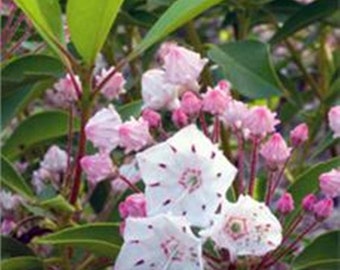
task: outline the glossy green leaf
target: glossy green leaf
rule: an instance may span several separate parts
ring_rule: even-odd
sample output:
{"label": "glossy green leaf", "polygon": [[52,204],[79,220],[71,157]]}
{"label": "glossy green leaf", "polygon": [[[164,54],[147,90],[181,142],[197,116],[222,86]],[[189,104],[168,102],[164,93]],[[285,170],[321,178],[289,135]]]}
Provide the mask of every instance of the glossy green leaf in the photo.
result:
{"label": "glossy green leaf", "polygon": [[318,237],[307,246],[304,249],[295,259],[293,262],[293,270],[331,270],[340,269],[340,250],[339,245],[340,235],[340,231],[332,231],[324,234]]}
{"label": "glossy green leaf", "polygon": [[319,188],[319,178],[320,174],[327,172],[334,168],[340,167],[340,157],[336,157],[325,162],[322,162],[315,165],[307,170],[295,179],[294,183],[290,185],[287,191],[292,194],[295,202],[296,208],[289,216],[286,221],[288,221],[297,214],[301,207],[300,207],[302,200],[307,194],[316,192]]}
{"label": "glossy green leaf", "polygon": [[122,241],[119,235],[119,225],[112,223],[96,223],[70,228],[68,228],[58,232],[50,234],[46,236],[38,238],[35,241],[36,243],[53,245],[65,245],[69,246],[80,247],[91,251],[97,254],[107,256],[111,258],[115,258],[120,248]]}
{"label": "glossy green leaf", "polygon": [[1,235],[1,258],[4,259],[11,257],[26,256],[33,256],[34,254],[32,250],[27,246],[12,237]]}
{"label": "glossy green leaf", "polygon": [[21,256],[23,257],[18,257],[2,260],[0,269],[5,270],[42,270],[44,269],[43,264],[43,263],[39,258],[31,256]]}
{"label": "glossy green leaf", "polygon": [[34,196],[32,191],[25,181],[8,160],[3,156],[1,156],[1,167],[2,171],[1,176],[1,180],[2,184],[10,189],[16,193],[17,193],[27,198],[33,198]]}
{"label": "glossy green leaf", "polygon": [[61,9],[59,5],[59,1],[53,0],[15,0],[15,2],[23,11],[26,15],[32,22],[35,27],[40,34],[58,54],[60,52],[56,44],[64,44],[64,36],[62,20],[62,16]]}
{"label": "glossy green leaf", "polygon": [[123,0],[79,0],[69,0],[67,4],[67,18],[72,40],[79,53],[83,58],[87,64],[91,65],[93,64],[98,53],[101,49],[123,2]]}
{"label": "glossy green leaf", "polygon": [[41,207],[49,209],[55,211],[65,213],[73,213],[75,210],[74,206],[73,206],[61,195],[59,195],[55,197],[47,200],[42,201],[40,204]]}
{"label": "glossy green leaf", "polygon": [[118,107],[117,110],[121,117],[124,121],[130,119],[131,115],[132,116],[136,118],[140,115],[143,102],[141,100],[137,100],[122,106]]}
{"label": "glossy green leaf", "polygon": [[133,53],[128,57],[131,59],[135,57],[160,40],[167,36],[174,31],[211,7],[216,5],[223,0],[178,0],[172,4],[153,26],[142,41],[137,47]]}
{"label": "glossy green leaf", "polygon": [[[5,142],[3,146],[2,151],[3,155],[10,159],[16,158],[19,155],[24,151],[30,147],[47,140],[56,138],[67,134],[68,130],[68,114],[62,111],[45,111],[33,115],[21,122],[19,126],[15,129],[13,133]],[[77,118],[74,123],[74,131],[79,130],[79,122]]]}
{"label": "glossy green leaf", "polygon": [[287,20],[281,28],[277,31],[273,37],[270,42],[274,44],[290,36],[296,32],[311,24],[320,20],[328,17],[340,7],[339,1],[335,0],[318,0],[320,1],[315,1],[310,4],[305,6],[300,9]]}
{"label": "glossy green leaf", "polygon": [[243,95],[252,98],[267,98],[273,96],[277,96],[281,95],[282,86],[273,67],[269,54],[269,49],[267,45],[257,41],[248,40],[246,41],[242,41],[229,43],[219,47],[212,45],[208,53],[209,58],[216,63],[223,69],[226,79],[228,79],[236,90]]}

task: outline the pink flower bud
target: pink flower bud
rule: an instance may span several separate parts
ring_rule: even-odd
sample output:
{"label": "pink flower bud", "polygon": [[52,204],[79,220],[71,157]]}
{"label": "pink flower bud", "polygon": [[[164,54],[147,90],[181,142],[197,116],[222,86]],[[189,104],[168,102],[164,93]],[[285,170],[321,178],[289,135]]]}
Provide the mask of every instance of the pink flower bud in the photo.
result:
{"label": "pink flower bud", "polygon": [[319,181],[320,187],[323,193],[327,196],[331,197],[335,197],[340,196],[340,170],[333,169],[330,172],[324,173],[319,176]]}
{"label": "pink flower bud", "polygon": [[309,130],[307,124],[303,123],[294,128],[290,133],[290,138],[293,146],[296,147],[297,147],[304,143],[308,138],[309,134]]}
{"label": "pink flower bud", "polygon": [[231,98],[230,99],[229,93],[224,90],[222,90],[218,87],[213,88],[215,89],[209,88],[208,87],[208,91],[204,94],[202,95],[203,99],[203,110],[212,114],[217,115],[222,115],[226,108]]}
{"label": "pink flower bud", "polygon": [[129,196],[125,199],[125,201],[120,203],[119,206],[119,211],[121,218],[125,219],[128,217],[145,217],[146,215],[146,200],[144,194],[140,193],[136,193]]}
{"label": "pink flower bud", "polygon": [[[119,94],[125,93],[124,84],[125,86],[126,81],[123,76],[122,72],[117,72],[108,80],[100,91],[108,100],[112,100],[116,98],[118,98]],[[114,67],[109,68],[111,69],[105,70],[107,69],[102,69],[101,74],[96,76],[97,84],[99,85],[114,69]]]}
{"label": "pink flower bud", "polygon": [[340,137],[340,105],[332,107],[328,113],[328,115],[329,125],[332,130],[334,133],[334,138]]}
{"label": "pink flower bud", "polygon": [[249,131],[252,135],[259,136],[264,136],[268,133],[274,132],[275,130],[275,126],[280,123],[280,121],[276,119],[276,113],[271,112],[267,107],[261,106],[255,106],[249,110],[248,116],[245,121],[244,125]]}
{"label": "pink flower bud", "polygon": [[294,209],[294,201],[292,195],[289,193],[287,192],[281,196],[278,202],[277,207],[278,211],[284,215],[286,215],[293,211]]}
{"label": "pink flower bud", "polygon": [[304,210],[304,211],[308,212],[312,212],[314,208],[314,206],[317,200],[316,196],[313,194],[309,194],[305,196],[302,201],[302,207]]}
{"label": "pink flower bud", "polygon": [[61,173],[66,171],[67,165],[68,154],[57,146],[56,145],[52,145],[48,150],[45,155],[43,161],[40,163],[41,167],[48,171],[52,173]]}
{"label": "pink flower bud", "polygon": [[201,72],[208,61],[207,59],[202,59],[199,54],[185,48],[174,43],[166,43],[162,45],[159,54],[163,63],[163,67],[165,70],[165,76],[167,81],[174,84],[181,85],[191,85],[195,84]]}
{"label": "pink flower bud", "polygon": [[279,166],[284,165],[284,164],[289,157],[291,152],[291,148],[287,147],[287,144],[279,133],[275,133],[275,134],[271,136],[269,140],[265,143],[263,145],[260,151],[261,156],[266,160],[267,165],[271,168],[275,169]]}
{"label": "pink flower bud", "polygon": [[328,218],[332,213],[334,208],[334,204],[332,199],[331,198],[328,198],[321,200],[314,205],[313,209],[315,216],[316,219],[318,220],[322,220]]}
{"label": "pink flower bud", "polygon": [[121,147],[125,148],[125,153],[128,153],[132,151],[138,151],[149,144],[153,140],[149,132],[149,128],[148,123],[142,117],[137,120],[131,117],[130,121],[125,122],[119,127],[119,131],[120,145]]}
{"label": "pink flower bud", "polygon": [[74,76],[74,78],[75,84],[74,83],[72,79],[70,74],[68,74],[63,78],[61,78],[58,82],[54,84],[54,89],[56,90],[56,94],[61,96],[59,97],[66,102],[73,102],[78,100],[79,98],[75,85],[76,83],[77,87],[77,90],[78,88],[80,92],[82,92],[81,83],[78,76]]}
{"label": "pink flower bud", "polygon": [[122,122],[120,116],[111,104],[108,108],[104,108],[97,112],[88,122],[85,127],[85,131],[87,139],[91,141],[95,147],[99,147],[100,151],[109,152],[113,149],[117,147],[119,143],[118,128]]}
{"label": "pink flower bud", "polygon": [[172,112],[172,120],[176,127],[180,128],[185,126],[188,125],[189,121],[188,117],[183,111],[180,107]]}
{"label": "pink flower bud", "polygon": [[181,108],[185,114],[192,116],[193,116],[197,115],[200,111],[202,106],[202,102],[197,96],[197,95],[190,91],[188,91],[184,93],[181,100]]}
{"label": "pink flower bud", "polygon": [[230,100],[226,108],[226,109],[221,117],[222,122],[227,126],[232,128],[234,130],[238,130],[244,127],[244,122],[245,120],[248,116],[249,110],[246,104],[242,102],[233,99],[231,100]]}
{"label": "pink flower bud", "polygon": [[144,109],[142,113],[142,117],[148,124],[150,128],[158,128],[161,124],[161,115],[157,112],[151,109]]}
{"label": "pink flower bud", "polygon": [[230,95],[231,83],[229,81],[225,80],[220,80],[215,88],[216,89],[218,89],[225,92],[229,95]]}
{"label": "pink flower bud", "polygon": [[83,157],[80,162],[81,162],[82,169],[83,169],[87,176],[88,181],[94,186],[95,185],[99,182],[109,177],[114,171],[114,167],[111,159],[109,155],[104,153],[98,153],[98,154],[86,156]]}
{"label": "pink flower bud", "polygon": [[165,78],[165,74],[163,70],[157,69],[151,69],[144,73],[142,77],[142,83],[141,81],[142,87],[142,98],[144,103],[143,108],[149,108],[154,110],[167,109],[172,110],[179,107],[179,103],[178,96],[179,87],[166,81]]}

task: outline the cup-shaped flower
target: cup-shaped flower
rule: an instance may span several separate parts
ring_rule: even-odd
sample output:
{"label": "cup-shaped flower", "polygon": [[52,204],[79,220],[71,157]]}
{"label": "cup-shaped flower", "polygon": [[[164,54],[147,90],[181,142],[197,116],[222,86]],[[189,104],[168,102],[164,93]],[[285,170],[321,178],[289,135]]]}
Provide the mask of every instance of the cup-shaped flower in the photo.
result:
{"label": "cup-shaped flower", "polygon": [[302,144],[308,139],[309,134],[309,130],[307,124],[303,123],[295,127],[290,133],[290,139],[294,147],[300,146]]}
{"label": "cup-shaped flower", "polygon": [[92,142],[94,146],[99,148],[102,152],[109,152],[118,146],[120,141],[119,138],[118,129],[122,122],[120,116],[111,104],[108,108],[104,108],[99,111],[93,116],[90,118],[85,127],[86,138]]}
{"label": "cup-shaped flower", "polygon": [[263,106],[254,106],[256,107],[252,107],[249,111],[248,116],[245,120],[244,125],[249,131],[251,135],[263,137],[267,134],[275,131],[275,126],[281,122],[276,118],[276,114],[275,112],[271,112],[267,107]]}
{"label": "cup-shaped flower", "polygon": [[85,156],[81,159],[81,164],[82,168],[86,174],[87,176],[88,181],[94,186],[95,185],[102,180],[106,179],[108,177],[114,173],[115,169],[112,161],[110,157],[107,153],[98,153],[93,155]]}
{"label": "cup-shaped flower", "polygon": [[288,147],[285,141],[279,133],[274,133],[267,142],[263,144],[260,150],[260,154],[265,160],[267,164],[271,169],[275,169],[280,166],[281,166],[286,162],[289,157],[291,152],[291,148]]}
{"label": "cup-shaped flower", "polygon": [[329,125],[330,127],[334,133],[334,138],[336,138],[340,137],[340,105],[332,107],[329,111],[328,114]]}
{"label": "cup-shaped flower", "polygon": [[225,109],[221,117],[221,121],[227,126],[232,128],[235,131],[244,128],[245,119],[248,117],[248,110],[249,110],[246,104],[240,101],[235,100],[231,99]]}
{"label": "cup-shaped flower", "polygon": [[195,226],[205,227],[213,223],[214,218],[224,200],[226,191],[230,186],[236,174],[236,169],[224,156],[217,146],[212,143],[195,125],[189,125],[178,132],[172,137],[164,142],[154,146],[141,153],[137,154],[137,159],[143,181],[145,182],[146,187],[145,191],[147,203],[147,210],[149,216],[171,211],[174,215],[184,216]]}
{"label": "cup-shaped flower", "polygon": [[322,191],[325,195],[331,197],[335,197],[340,196],[340,169],[332,169],[332,170],[326,173],[321,174],[319,177],[319,184]]}
{"label": "cup-shaped flower", "polygon": [[212,88],[208,88],[208,91],[204,94],[202,95],[203,99],[203,111],[209,112],[210,114],[217,115],[222,115],[223,113],[226,109],[227,105],[231,98],[228,91],[217,86],[218,87]]}
{"label": "cup-shaped flower", "polygon": [[[54,84],[54,88],[56,91],[56,95],[58,95],[61,100],[68,102],[73,102],[78,100],[79,98],[78,94],[82,93],[82,89],[80,80],[78,76],[74,76],[74,81],[73,81],[71,76],[72,75],[68,74],[63,78],[61,78],[58,82]],[[81,92],[79,93],[77,92],[77,88]]]}
{"label": "cup-shaped flower", "polygon": [[165,76],[167,81],[174,84],[181,85],[187,85],[191,90],[195,90],[195,85],[198,79],[201,72],[208,61],[208,60],[203,58],[197,53],[176,44],[177,43],[167,43],[163,44],[160,50],[160,57],[162,58],[163,66],[165,70]]}
{"label": "cup-shaped flower", "polygon": [[[120,72],[116,72],[104,85],[100,91],[108,100],[112,100],[118,98],[120,94],[126,93],[125,92],[124,86],[126,82],[126,81],[123,76],[124,75]],[[100,84],[114,69],[114,67],[112,67],[107,70],[106,69],[102,69],[101,74],[96,76],[97,84]]]}
{"label": "cup-shaped flower", "polygon": [[124,243],[116,261],[114,270],[157,270],[161,269],[174,270],[184,269],[193,270],[199,270],[203,269],[201,240],[192,233],[189,223],[182,217],[177,217],[162,214],[153,217],[143,218],[127,218],[124,230]]}
{"label": "cup-shaped flower", "polygon": [[41,167],[48,171],[52,173],[61,173],[66,171],[67,165],[68,154],[57,146],[56,145],[52,145],[47,151],[45,155],[44,156],[43,160],[40,164]]}
{"label": "cup-shaped flower", "polygon": [[144,73],[142,77],[142,90],[143,108],[149,108],[154,110],[167,109],[172,110],[179,107],[179,103],[178,96],[179,87],[166,81],[165,78],[165,71],[158,69],[151,69]]}
{"label": "cup-shaped flower", "polygon": [[282,229],[281,225],[275,216],[271,212],[269,208],[263,203],[258,202],[248,196],[240,195],[236,203],[230,203],[226,202],[222,209],[222,214],[218,216],[218,218],[212,227],[201,232],[201,236],[211,238],[215,243],[218,248],[223,248],[228,249],[232,260],[235,260],[237,256],[243,256],[247,255],[256,256],[262,256],[278,247],[282,240]]}

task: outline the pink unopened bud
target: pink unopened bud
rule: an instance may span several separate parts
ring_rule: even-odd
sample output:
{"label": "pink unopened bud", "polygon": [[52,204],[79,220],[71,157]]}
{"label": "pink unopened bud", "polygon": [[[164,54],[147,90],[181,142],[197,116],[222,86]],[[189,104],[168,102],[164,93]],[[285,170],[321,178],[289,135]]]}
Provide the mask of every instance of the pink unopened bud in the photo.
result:
{"label": "pink unopened bud", "polygon": [[188,123],[189,122],[188,117],[183,111],[180,107],[172,112],[172,120],[176,127],[180,128],[186,126]]}
{"label": "pink unopened bud", "polygon": [[332,107],[328,113],[328,115],[329,125],[332,130],[334,133],[334,138],[336,138],[340,137],[340,105]]}
{"label": "pink unopened bud", "polygon": [[[108,80],[100,91],[108,100],[112,100],[116,98],[118,98],[119,94],[125,93],[124,84],[125,86],[126,81],[123,76],[121,72],[117,72],[112,76],[111,76],[109,80]],[[96,75],[97,84],[99,85],[114,69],[114,67],[109,68],[108,70],[104,69],[102,70],[100,75]]]}
{"label": "pink unopened bud", "polygon": [[129,121],[125,122],[119,127],[119,131],[120,145],[121,147],[125,148],[125,153],[128,153],[132,151],[138,151],[147,145],[153,140],[149,132],[149,128],[148,123],[142,117],[137,120],[132,117]]}
{"label": "pink unopened bud", "polygon": [[81,164],[82,168],[86,174],[89,181],[92,185],[95,185],[102,180],[103,180],[110,176],[114,171],[114,167],[111,159],[110,156],[104,153],[101,153],[89,156],[84,156],[81,160]]}
{"label": "pink unopened bud", "polygon": [[197,95],[190,91],[188,91],[184,93],[181,100],[181,108],[186,115],[194,116],[198,114],[202,107],[202,102],[197,96]]}
{"label": "pink unopened bud", "polygon": [[276,113],[271,112],[267,107],[261,106],[255,106],[249,110],[248,116],[245,121],[244,126],[244,127],[248,129],[251,134],[257,136],[264,136],[268,133],[274,132],[275,130],[275,126],[280,123],[280,121],[276,119]]}
{"label": "pink unopened bud", "polygon": [[157,112],[151,109],[144,109],[142,113],[142,117],[148,124],[150,128],[158,128],[160,126],[161,122],[161,115]]}
{"label": "pink unopened bud", "polygon": [[260,153],[266,161],[267,164],[270,168],[275,169],[279,166],[283,165],[289,157],[290,156],[291,148],[287,147],[287,144],[279,133],[275,133],[261,148]]}
{"label": "pink unopened bud", "polygon": [[284,215],[286,215],[293,211],[294,209],[294,201],[292,195],[289,193],[287,192],[281,196],[278,202],[277,207],[278,211]]}
{"label": "pink unopened bud", "polygon": [[146,215],[146,200],[144,194],[140,193],[136,193],[138,194],[133,194],[127,197],[123,203],[122,201],[119,205],[119,211],[121,218],[125,219],[128,217],[145,217]]}
{"label": "pink unopened bud", "polygon": [[340,196],[340,170],[334,169],[329,172],[321,174],[319,177],[319,181],[320,187],[323,193],[327,196],[331,197],[335,197]]}
{"label": "pink unopened bud", "polygon": [[322,220],[328,218],[332,213],[334,208],[334,204],[332,199],[331,198],[328,198],[321,200],[315,204],[313,209],[315,216],[316,219],[318,220]]}
{"label": "pink unopened bud", "polygon": [[303,123],[294,128],[290,133],[290,138],[293,146],[296,147],[300,146],[302,144],[308,139],[309,133],[308,127],[307,124]]}
{"label": "pink unopened bud", "polygon": [[230,95],[231,83],[229,81],[225,80],[220,80],[215,88],[215,89],[217,88],[223,91],[224,91],[229,95]]}
{"label": "pink unopened bud", "polygon": [[214,115],[222,115],[224,111],[225,111],[229,101],[231,100],[229,93],[224,90],[222,90],[218,87],[213,88],[215,89],[209,88],[208,87],[208,91],[204,94],[202,95],[203,99],[203,110],[210,113]]}
{"label": "pink unopened bud", "polygon": [[313,194],[309,194],[305,196],[302,201],[302,207],[304,210],[304,211],[308,212],[312,212],[314,208],[314,206],[317,200],[316,196]]}

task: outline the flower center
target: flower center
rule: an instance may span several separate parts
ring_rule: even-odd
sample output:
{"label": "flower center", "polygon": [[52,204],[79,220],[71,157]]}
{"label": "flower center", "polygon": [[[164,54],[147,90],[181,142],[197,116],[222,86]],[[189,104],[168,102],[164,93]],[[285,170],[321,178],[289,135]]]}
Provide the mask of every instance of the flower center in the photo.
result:
{"label": "flower center", "polygon": [[246,235],[247,235],[248,231],[247,230],[246,220],[245,218],[235,217],[230,217],[226,224],[224,228],[224,232],[228,235],[233,239],[236,240],[241,238]]}
{"label": "flower center", "polygon": [[187,168],[182,174],[179,180],[179,184],[183,186],[186,190],[187,188],[189,192],[190,193],[197,189],[201,186],[202,182],[201,176],[201,172],[199,169],[195,169]]}

